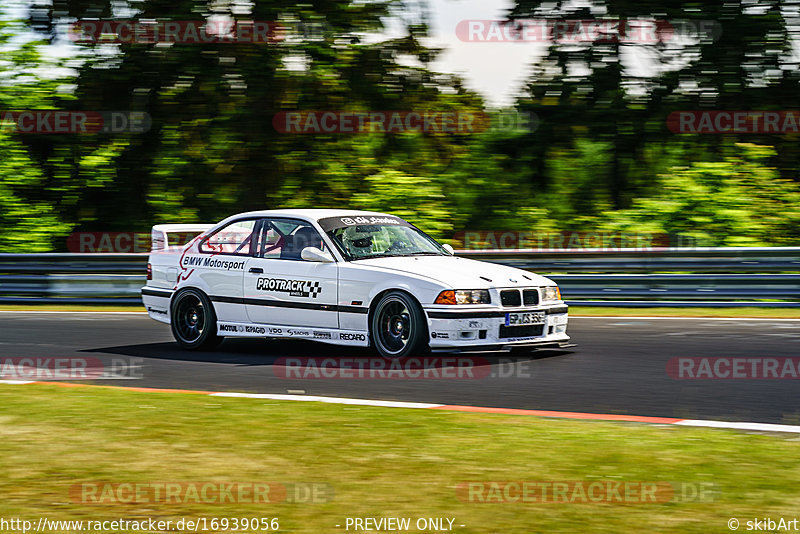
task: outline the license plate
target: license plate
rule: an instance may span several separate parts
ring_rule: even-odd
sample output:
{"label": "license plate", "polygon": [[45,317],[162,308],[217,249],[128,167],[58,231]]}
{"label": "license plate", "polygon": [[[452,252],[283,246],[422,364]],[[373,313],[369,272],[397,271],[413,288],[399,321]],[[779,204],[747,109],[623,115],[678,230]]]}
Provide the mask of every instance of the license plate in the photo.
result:
{"label": "license plate", "polygon": [[510,326],[534,324],[543,324],[545,321],[545,312],[528,312],[524,313],[505,313],[505,325]]}

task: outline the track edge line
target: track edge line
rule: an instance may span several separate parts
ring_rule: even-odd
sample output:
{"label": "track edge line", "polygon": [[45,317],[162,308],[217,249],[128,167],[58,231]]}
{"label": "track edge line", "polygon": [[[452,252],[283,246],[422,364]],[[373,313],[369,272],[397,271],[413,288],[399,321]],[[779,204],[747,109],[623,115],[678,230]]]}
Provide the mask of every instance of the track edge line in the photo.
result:
{"label": "track edge line", "polygon": [[772,432],[800,433],[800,425],[787,425],[770,423],[738,422],[707,420],[694,420],[662,417],[574,412],[485,407],[414,402],[297,395],[226,392],[121,386],[49,381],[0,380],[0,385],[52,385],[68,388],[95,388],[112,389],[148,393],[173,393],[206,395],[215,397],[264,399],[309,402],[321,402],[335,404],[404,408],[431,409],[444,411],[512,415],[525,415],[539,417],[612,422],[634,422],[652,424],[662,424],[679,426]]}

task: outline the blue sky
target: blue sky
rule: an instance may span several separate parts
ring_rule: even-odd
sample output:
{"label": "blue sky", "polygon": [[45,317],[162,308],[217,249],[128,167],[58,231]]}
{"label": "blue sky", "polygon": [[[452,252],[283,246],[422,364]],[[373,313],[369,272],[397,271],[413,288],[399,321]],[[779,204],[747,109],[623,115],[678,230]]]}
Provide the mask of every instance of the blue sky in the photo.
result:
{"label": "blue sky", "polygon": [[456,37],[455,28],[460,20],[501,20],[513,3],[509,0],[430,0],[432,20],[432,35],[431,44],[447,49],[434,65],[435,69],[444,72],[459,73],[465,80],[468,87],[482,94],[490,105],[500,106],[512,103],[522,83],[528,76],[530,64],[546,50],[542,43],[488,43],[462,42]]}

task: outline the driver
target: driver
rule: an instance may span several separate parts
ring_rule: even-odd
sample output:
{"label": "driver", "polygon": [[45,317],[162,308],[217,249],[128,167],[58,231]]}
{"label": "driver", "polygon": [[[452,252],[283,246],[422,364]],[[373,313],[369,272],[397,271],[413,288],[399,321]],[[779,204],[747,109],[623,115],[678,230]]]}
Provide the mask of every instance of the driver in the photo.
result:
{"label": "driver", "polygon": [[372,246],[373,242],[372,233],[363,230],[365,229],[358,226],[352,227],[352,226],[345,229],[342,236],[342,242],[346,248],[353,257],[360,258],[367,257],[372,255]]}

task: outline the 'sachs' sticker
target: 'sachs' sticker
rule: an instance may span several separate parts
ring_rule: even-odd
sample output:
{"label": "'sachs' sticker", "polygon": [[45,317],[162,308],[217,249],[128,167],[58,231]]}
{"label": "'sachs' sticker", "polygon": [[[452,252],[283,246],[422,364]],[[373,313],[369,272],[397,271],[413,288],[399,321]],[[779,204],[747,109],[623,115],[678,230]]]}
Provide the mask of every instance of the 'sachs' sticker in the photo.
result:
{"label": "'sachs' sticker", "polygon": [[258,278],[256,285],[257,290],[289,293],[290,296],[308,297],[317,298],[317,296],[322,290],[321,286],[319,281],[295,280],[291,280],[271,278]]}

